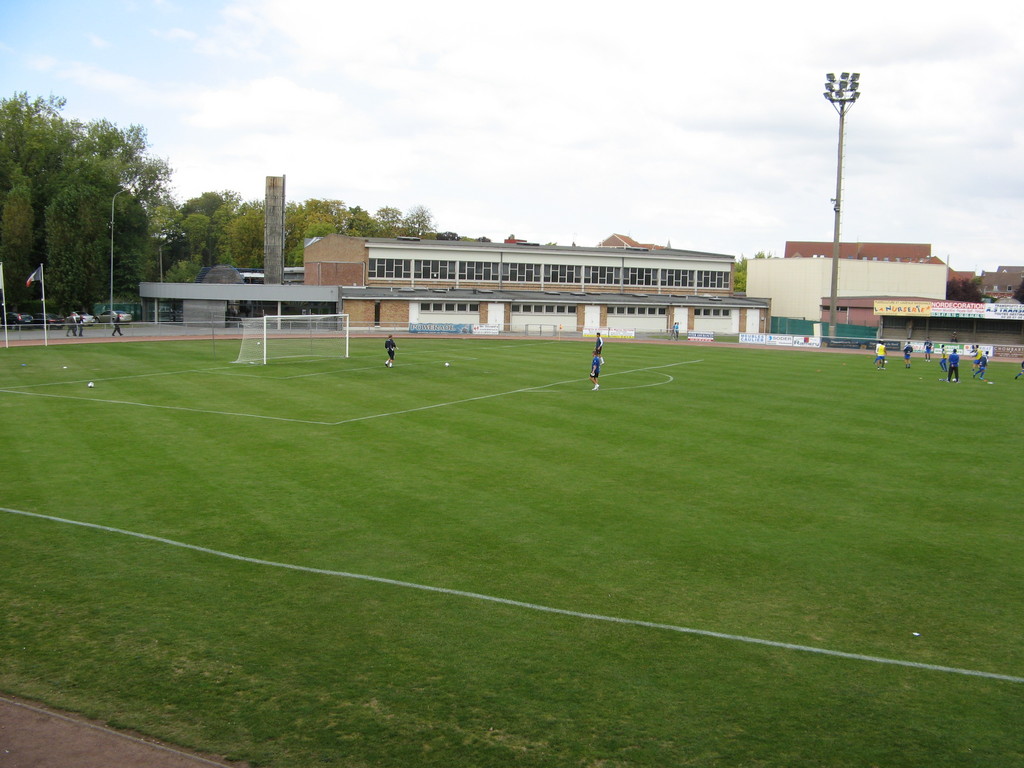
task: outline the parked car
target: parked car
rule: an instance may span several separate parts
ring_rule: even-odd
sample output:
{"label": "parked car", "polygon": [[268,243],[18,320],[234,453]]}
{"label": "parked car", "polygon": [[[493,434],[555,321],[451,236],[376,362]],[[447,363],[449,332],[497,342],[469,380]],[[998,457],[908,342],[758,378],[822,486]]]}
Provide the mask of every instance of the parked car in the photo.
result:
{"label": "parked car", "polygon": [[128,313],[114,310],[116,311],[105,311],[99,314],[98,317],[99,322],[106,323],[112,323],[116,318],[117,322],[127,323],[132,321],[132,315]]}
{"label": "parked car", "polygon": [[97,323],[97,318],[90,314],[83,313],[79,313],[81,320],[82,324],[93,324]]}
{"label": "parked car", "polygon": [[64,319],[56,315],[49,313],[46,313],[34,316],[34,323],[39,325],[58,330],[63,329],[64,325]]}
{"label": "parked car", "polygon": [[6,312],[6,322],[8,326],[15,325],[27,325],[33,323],[33,316],[25,313],[11,312]]}

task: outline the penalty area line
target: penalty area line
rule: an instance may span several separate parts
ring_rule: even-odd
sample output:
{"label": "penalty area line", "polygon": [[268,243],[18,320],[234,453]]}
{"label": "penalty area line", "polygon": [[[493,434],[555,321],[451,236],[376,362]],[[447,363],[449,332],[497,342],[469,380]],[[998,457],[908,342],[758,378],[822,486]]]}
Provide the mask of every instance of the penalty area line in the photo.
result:
{"label": "penalty area line", "polygon": [[697,636],[858,661],[1016,683],[1024,683],[1024,677],[1011,675],[862,654],[674,625],[571,610],[466,591],[433,586],[369,575],[277,562],[225,552],[151,535],[108,526],[13,509],[0,507],[1,512],[122,535],[254,565],[278,568],[301,572],[363,581],[492,603],[579,619],[604,622]]}

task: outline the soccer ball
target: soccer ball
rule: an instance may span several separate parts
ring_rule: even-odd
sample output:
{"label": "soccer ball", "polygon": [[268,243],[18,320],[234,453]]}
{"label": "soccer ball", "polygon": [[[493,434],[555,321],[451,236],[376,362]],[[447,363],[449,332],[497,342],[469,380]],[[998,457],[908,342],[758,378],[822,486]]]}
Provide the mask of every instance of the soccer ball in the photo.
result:
{"label": "soccer ball", "polygon": [[449,362],[445,362],[444,365],[444,367],[450,367],[450,363]]}
{"label": "soccer ball", "polygon": [[88,388],[94,388],[94,382],[92,382],[90,381],[87,385]]}

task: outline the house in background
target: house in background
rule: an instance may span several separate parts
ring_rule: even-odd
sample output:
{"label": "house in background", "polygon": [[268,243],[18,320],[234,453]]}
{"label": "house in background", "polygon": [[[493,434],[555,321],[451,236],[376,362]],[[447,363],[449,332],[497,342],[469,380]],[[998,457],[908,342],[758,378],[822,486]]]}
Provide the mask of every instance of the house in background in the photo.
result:
{"label": "house in background", "polygon": [[981,289],[983,294],[990,296],[997,300],[1011,298],[1024,281],[1024,266],[999,266],[996,271],[992,272],[983,271],[981,277]]}
{"label": "house in background", "polygon": [[672,247],[652,244],[643,244],[638,242],[628,235],[613,234],[597,245],[598,247],[607,248],[613,248],[639,250],[661,250]]}

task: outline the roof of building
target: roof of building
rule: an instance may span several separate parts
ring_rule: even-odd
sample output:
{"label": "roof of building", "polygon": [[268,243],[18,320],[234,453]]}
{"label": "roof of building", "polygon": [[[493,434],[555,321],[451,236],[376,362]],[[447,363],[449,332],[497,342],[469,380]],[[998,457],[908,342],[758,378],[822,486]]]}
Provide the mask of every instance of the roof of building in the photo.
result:
{"label": "roof of building", "polygon": [[348,300],[358,299],[420,301],[492,302],[639,305],[653,305],[746,308],[764,308],[768,303],[767,299],[742,296],[724,295],[642,292],[591,292],[567,289],[561,290],[528,291],[511,289],[449,289],[373,286],[339,286],[341,297]]}
{"label": "roof of building", "polygon": [[[439,250],[491,250],[504,252],[537,250],[580,254],[585,253],[608,256],[610,248],[602,246],[562,246],[523,241],[511,242],[450,241],[412,237],[399,237],[397,238],[355,238],[365,242],[369,247],[406,247]],[[635,246],[621,246],[615,249],[628,252],[646,253],[653,258],[676,258],[685,257],[720,260],[735,262],[735,257],[727,254],[668,248],[661,246],[647,246],[639,244]],[[307,248],[323,238],[306,240]],[[347,237],[343,235],[330,235],[326,237]]]}
{"label": "roof of building", "polygon": [[[939,258],[931,255],[931,244],[895,243],[848,243],[840,242],[840,259],[850,259],[912,263],[946,264]],[[832,257],[835,243],[819,241],[787,241],[784,258],[795,258]]]}

